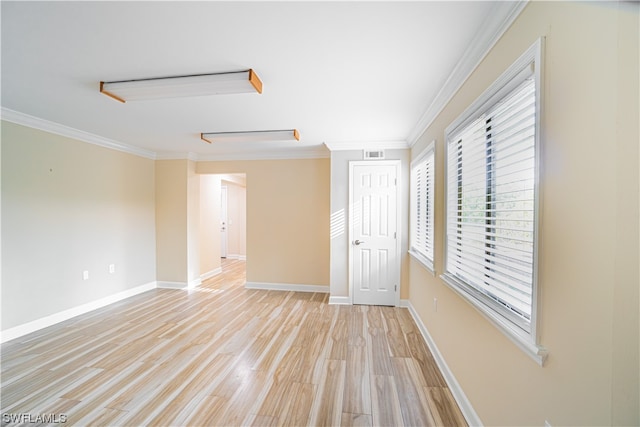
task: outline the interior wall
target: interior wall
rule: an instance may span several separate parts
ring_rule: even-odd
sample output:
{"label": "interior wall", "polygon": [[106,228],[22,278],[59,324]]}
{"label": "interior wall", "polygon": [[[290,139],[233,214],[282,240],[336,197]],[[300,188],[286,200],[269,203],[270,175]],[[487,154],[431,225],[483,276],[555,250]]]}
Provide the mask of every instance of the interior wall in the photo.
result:
{"label": "interior wall", "polygon": [[[349,297],[349,270],[348,259],[350,246],[348,225],[349,205],[349,161],[363,161],[363,150],[339,150],[331,152],[331,199],[330,256],[331,260],[330,283],[331,297]],[[396,150],[385,150],[385,160],[401,160],[401,174],[398,187],[400,191],[399,198],[399,208],[401,247],[401,270],[400,299],[409,299],[409,267],[408,244],[409,166],[409,150]]]}
{"label": "interior wall", "polygon": [[197,172],[203,174],[246,173],[246,237],[247,281],[259,283],[292,284],[329,286],[329,218],[330,164],[329,159],[289,159],[283,160],[221,161],[197,162]]}
{"label": "interior wall", "polygon": [[[630,334],[635,334],[637,346],[640,346],[639,332],[640,318],[640,274],[637,270],[640,266],[640,252],[637,248],[640,241],[640,228],[637,223],[640,218],[640,198],[628,194],[640,195],[640,170],[638,158],[640,154],[640,78],[640,4],[635,3],[635,13],[619,12],[617,68],[616,89],[618,96],[616,113],[617,131],[616,183],[617,217],[615,281],[613,303],[612,406],[612,423],[620,425],[627,424],[640,424],[640,393],[638,389],[640,382],[640,349],[634,351],[634,340],[627,341]],[[633,365],[638,365],[638,369],[633,376]],[[632,5],[622,5],[630,9]],[[636,250],[628,250],[636,246]]]}
{"label": "interior wall", "polygon": [[201,283],[200,272],[200,242],[201,238],[200,229],[200,215],[201,193],[200,189],[201,179],[200,175],[196,174],[196,162],[189,160],[187,163],[187,240],[187,283],[189,287],[197,286]]}
{"label": "interior wall", "polygon": [[188,273],[188,251],[187,247],[189,235],[187,227],[188,219],[187,215],[188,197],[187,189],[188,185],[188,160],[157,160],[155,164],[156,174],[155,190],[156,194],[156,226],[157,280],[178,286],[186,286]]}
{"label": "interior wall", "polygon": [[199,285],[201,281],[201,238],[200,234],[201,202],[201,177],[196,172],[196,164],[193,160],[156,160],[156,228],[157,242],[156,249],[158,262],[157,275],[159,286],[178,287],[191,287]]}
{"label": "interior wall", "polygon": [[[627,2],[530,2],[512,25],[412,148],[413,157],[436,138],[435,235],[435,275],[428,273],[420,264],[410,261],[410,300],[484,425],[576,425],[639,425],[639,349],[638,292],[639,287],[638,174],[638,87],[639,23],[638,4]],[[539,342],[550,351],[545,365],[541,368],[459,296],[449,289],[438,276],[444,271],[445,205],[445,128],[540,37],[545,37],[541,170],[540,185],[541,196],[538,267],[539,297]],[[431,302],[438,298],[437,312]]]}
{"label": "interior wall", "polygon": [[[140,286],[156,281],[155,228],[154,161],[4,121],[1,128],[2,146],[2,331]],[[115,264],[115,273],[109,273],[109,264]],[[89,271],[89,280],[83,280],[83,271]]]}

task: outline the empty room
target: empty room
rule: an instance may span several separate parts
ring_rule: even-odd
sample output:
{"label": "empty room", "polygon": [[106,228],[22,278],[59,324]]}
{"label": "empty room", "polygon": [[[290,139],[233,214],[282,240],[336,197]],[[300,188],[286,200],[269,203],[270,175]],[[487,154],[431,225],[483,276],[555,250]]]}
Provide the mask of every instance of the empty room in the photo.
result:
{"label": "empty room", "polygon": [[2,425],[207,426],[638,426],[640,416],[640,3],[632,1],[121,1],[1,1],[0,412]]}

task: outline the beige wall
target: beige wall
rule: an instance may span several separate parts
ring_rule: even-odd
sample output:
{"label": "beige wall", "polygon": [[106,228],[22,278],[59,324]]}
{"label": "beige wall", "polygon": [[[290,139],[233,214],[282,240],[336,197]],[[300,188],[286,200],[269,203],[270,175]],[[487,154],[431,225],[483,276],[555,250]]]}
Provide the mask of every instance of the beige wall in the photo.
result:
{"label": "beige wall", "polygon": [[197,173],[207,174],[246,173],[246,190],[247,232],[246,245],[247,267],[247,281],[263,283],[316,285],[329,285],[329,222],[330,164],[329,159],[294,159],[290,160],[265,160],[241,161],[198,162]]}
{"label": "beige wall", "polygon": [[[410,299],[481,420],[487,425],[543,425],[546,419],[553,425],[640,425],[639,409],[638,306],[639,271],[638,192],[638,74],[639,36],[637,3],[531,2],[411,150],[414,157],[432,140],[437,139],[436,156],[435,268],[439,275],[444,269],[444,129],[539,37],[546,37],[542,154],[539,271],[540,300],[539,319],[540,342],[550,354],[544,367],[538,366],[438,278],[412,260],[410,268]],[[432,299],[438,298],[438,312],[433,309]]]}
{"label": "beige wall", "polygon": [[201,180],[199,175],[195,173],[196,163],[193,161],[187,161],[187,252],[187,264],[188,268],[187,275],[187,281],[190,287],[200,284],[200,242],[201,238],[200,227],[200,207],[201,199],[200,184]]}
{"label": "beige wall", "polygon": [[156,242],[157,264],[157,281],[187,284],[188,256],[187,206],[188,200],[187,188],[188,174],[188,160],[160,160],[155,162],[156,178],[155,187],[156,209]]}
{"label": "beige wall", "polygon": [[201,203],[201,178],[196,172],[196,163],[190,160],[158,160],[156,164],[156,227],[157,243],[156,247],[158,263],[157,268],[157,278],[161,286],[175,286],[179,287],[199,285],[201,273],[201,237],[200,233]]}
{"label": "beige wall", "polygon": [[[156,281],[155,240],[154,161],[3,121],[2,131],[2,331]],[[115,264],[115,273],[109,274],[109,264]],[[89,271],[89,280],[83,280],[82,272]]]}

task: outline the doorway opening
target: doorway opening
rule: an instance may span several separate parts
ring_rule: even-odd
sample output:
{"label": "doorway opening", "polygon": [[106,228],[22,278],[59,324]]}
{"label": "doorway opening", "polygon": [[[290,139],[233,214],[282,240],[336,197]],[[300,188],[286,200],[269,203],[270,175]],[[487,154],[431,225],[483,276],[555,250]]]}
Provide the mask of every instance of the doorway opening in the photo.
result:
{"label": "doorway opening", "polygon": [[200,224],[200,263],[202,275],[206,277],[212,277],[218,274],[232,264],[226,261],[243,261],[235,264],[235,268],[246,265],[246,173],[234,173],[232,174],[211,174],[201,175]]}
{"label": "doorway opening", "polygon": [[235,260],[246,260],[246,174],[226,174],[217,176],[220,178],[219,232],[220,250],[220,258]]}

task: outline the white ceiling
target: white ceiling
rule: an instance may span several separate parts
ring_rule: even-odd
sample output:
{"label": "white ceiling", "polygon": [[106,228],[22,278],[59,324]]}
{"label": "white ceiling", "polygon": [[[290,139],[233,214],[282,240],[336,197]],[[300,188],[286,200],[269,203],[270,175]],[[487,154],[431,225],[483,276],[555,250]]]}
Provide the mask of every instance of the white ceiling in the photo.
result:
{"label": "white ceiling", "polygon": [[[443,87],[476,40],[493,31],[498,24],[492,17],[503,3],[490,2],[158,2],[2,2],[1,57],[3,118],[14,111],[52,122],[164,158],[186,153],[201,159],[245,157],[284,153],[306,156],[325,152],[324,142],[331,146],[406,145]],[[99,93],[99,82],[130,79],[242,70],[253,68],[264,83],[263,93],[182,98],[121,104]],[[302,141],[293,143],[207,144],[199,139],[200,132],[236,131],[298,128]]]}

